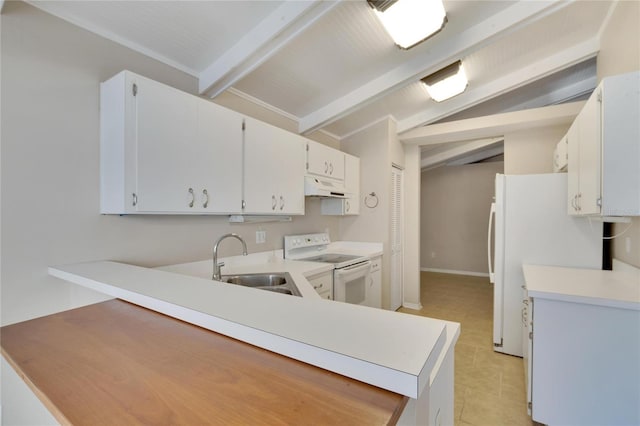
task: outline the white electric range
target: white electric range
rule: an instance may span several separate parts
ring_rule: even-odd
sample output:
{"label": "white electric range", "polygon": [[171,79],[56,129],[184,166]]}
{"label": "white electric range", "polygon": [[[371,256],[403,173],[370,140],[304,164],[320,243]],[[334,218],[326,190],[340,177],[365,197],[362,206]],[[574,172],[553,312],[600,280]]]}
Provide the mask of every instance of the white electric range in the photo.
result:
{"label": "white electric range", "polygon": [[368,257],[342,253],[334,252],[329,249],[331,241],[327,233],[292,235],[284,237],[284,259],[321,262],[334,264],[333,279],[333,290],[334,300],[355,304],[365,304],[367,300],[367,292],[371,279],[371,262]]}

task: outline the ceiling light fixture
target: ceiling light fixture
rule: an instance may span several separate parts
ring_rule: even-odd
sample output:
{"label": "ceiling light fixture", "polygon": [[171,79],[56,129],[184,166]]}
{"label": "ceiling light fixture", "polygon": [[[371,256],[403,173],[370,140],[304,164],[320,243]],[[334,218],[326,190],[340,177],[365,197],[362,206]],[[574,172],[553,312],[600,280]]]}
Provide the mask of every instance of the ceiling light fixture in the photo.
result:
{"label": "ceiling light fixture", "polygon": [[368,4],[373,8],[376,14],[396,44],[404,49],[408,49],[425,40],[442,29],[447,21],[445,9],[441,0],[367,0]]}
{"label": "ceiling light fixture", "polygon": [[420,80],[425,84],[427,91],[432,99],[437,102],[443,101],[464,92],[468,84],[467,78],[460,60]]}

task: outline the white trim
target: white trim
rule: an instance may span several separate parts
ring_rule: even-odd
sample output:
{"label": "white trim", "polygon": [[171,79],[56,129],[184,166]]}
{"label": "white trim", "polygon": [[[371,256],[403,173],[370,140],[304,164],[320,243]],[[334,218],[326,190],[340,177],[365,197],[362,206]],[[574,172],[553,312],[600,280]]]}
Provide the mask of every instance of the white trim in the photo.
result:
{"label": "white trim", "polygon": [[462,141],[492,137],[519,130],[571,123],[584,106],[585,101],[571,103],[513,112],[504,113],[455,121],[434,124],[417,128],[399,136],[402,143],[406,144],[425,145]]}
{"label": "white trim", "polygon": [[256,69],[324,16],[341,2],[335,1],[328,2],[315,0],[311,2],[285,2],[251,30],[235,44],[213,62],[200,74],[199,83],[199,90],[201,94],[206,93],[212,98],[217,96]]}
{"label": "white trim", "polygon": [[398,121],[392,114],[388,114],[379,118],[374,121],[370,122],[359,128],[355,130],[349,132],[344,135],[340,136],[339,139],[342,140],[346,139],[379,123],[387,119],[391,120],[397,123]]}
{"label": "white trim", "polygon": [[447,43],[434,45],[428,55],[415,56],[392,69],[380,75],[301,118],[299,129],[299,133],[305,134],[336,121],[359,109],[363,106],[378,100],[397,89],[424,76],[436,71],[456,60],[486,46],[494,41],[568,6],[572,2],[553,2],[519,1],[479,23],[462,31]]}
{"label": "white trim", "polygon": [[[402,133],[436,121],[514,90],[597,56],[600,46],[599,40],[595,37],[584,41],[527,66],[497,78],[483,85],[471,88],[464,93],[453,98],[444,105],[439,105],[433,102],[428,103],[425,109],[400,121],[397,128],[398,133]],[[580,87],[578,92],[584,92],[584,88]]]}
{"label": "white trim", "polygon": [[270,111],[281,115],[286,118],[290,119],[297,122],[299,119],[299,117],[278,108],[246,93],[233,87],[227,89],[228,92],[253,103]]}
{"label": "white trim", "polygon": [[88,23],[72,17],[62,15],[53,11],[46,7],[48,2],[45,1],[37,2],[29,0],[24,0],[29,4],[49,14],[72,24],[73,25],[98,35],[102,37],[163,63],[192,76],[198,78],[199,73],[193,69],[154,51],[120,36],[108,30],[102,29]]}
{"label": "white trim", "polygon": [[[243,99],[267,110],[280,115],[297,123],[299,122],[299,117],[278,108],[246,93],[233,87],[228,87],[227,92]],[[326,135],[334,139],[339,142],[341,141],[341,137],[323,129],[319,129],[316,131]]]}
{"label": "white trim", "polygon": [[419,303],[418,304],[414,303],[407,302],[403,302],[402,305],[402,307],[409,309],[416,310],[421,310],[423,307],[423,305]]}
{"label": "white trim", "polygon": [[[434,154],[423,157],[420,164],[421,168],[426,168],[441,164],[448,164],[457,160],[459,160],[466,155],[477,154],[479,150],[486,150],[490,148],[494,148],[496,144],[500,144],[504,141],[504,137],[498,137],[496,138],[490,138],[471,141],[459,146]],[[501,145],[496,148],[502,152],[504,147]]]}
{"label": "white trim", "polygon": [[458,270],[454,270],[434,268],[429,268],[421,267],[420,270],[426,272],[431,272],[451,274],[459,275],[472,276],[481,277],[485,277],[489,278],[489,273]]}

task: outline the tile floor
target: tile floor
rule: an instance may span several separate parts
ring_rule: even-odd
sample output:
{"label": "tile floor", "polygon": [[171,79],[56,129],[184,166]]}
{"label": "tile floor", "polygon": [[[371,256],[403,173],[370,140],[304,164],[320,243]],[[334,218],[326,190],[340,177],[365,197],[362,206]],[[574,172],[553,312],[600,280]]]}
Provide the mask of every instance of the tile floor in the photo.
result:
{"label": "tile floor", "polygon": [[494,352],[492,344],[492,322],[493,286],[487,278],[425,272],[421,272],[421,301],[423,308],[419,311],[401,308],[402,312],[459,322],[461,326],[461,333],[456,346],[455,355],[455,378],[454,413],[456,426],[536,425],[527,414],[523,359]]}

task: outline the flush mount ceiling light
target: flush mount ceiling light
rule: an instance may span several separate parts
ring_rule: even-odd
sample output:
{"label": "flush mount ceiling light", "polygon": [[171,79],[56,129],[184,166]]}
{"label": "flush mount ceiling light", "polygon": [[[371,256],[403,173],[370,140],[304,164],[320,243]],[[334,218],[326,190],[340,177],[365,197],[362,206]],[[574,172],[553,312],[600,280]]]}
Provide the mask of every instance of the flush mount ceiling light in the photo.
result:
{"label": "flush mount ceiling light", "polygon": [[376,14],[396,44],[404,49],[408,49],[423,41],[443,28],[447,20],[442,0],[367,0],[368,4],[373,8]]}
{"label": "flush mount ceiling light", "polygon": [[432,99],[437,102],[443,101],[464,92],[468,84],[467,78],[460,60],[420,80],[425,84],[427,91]]}

